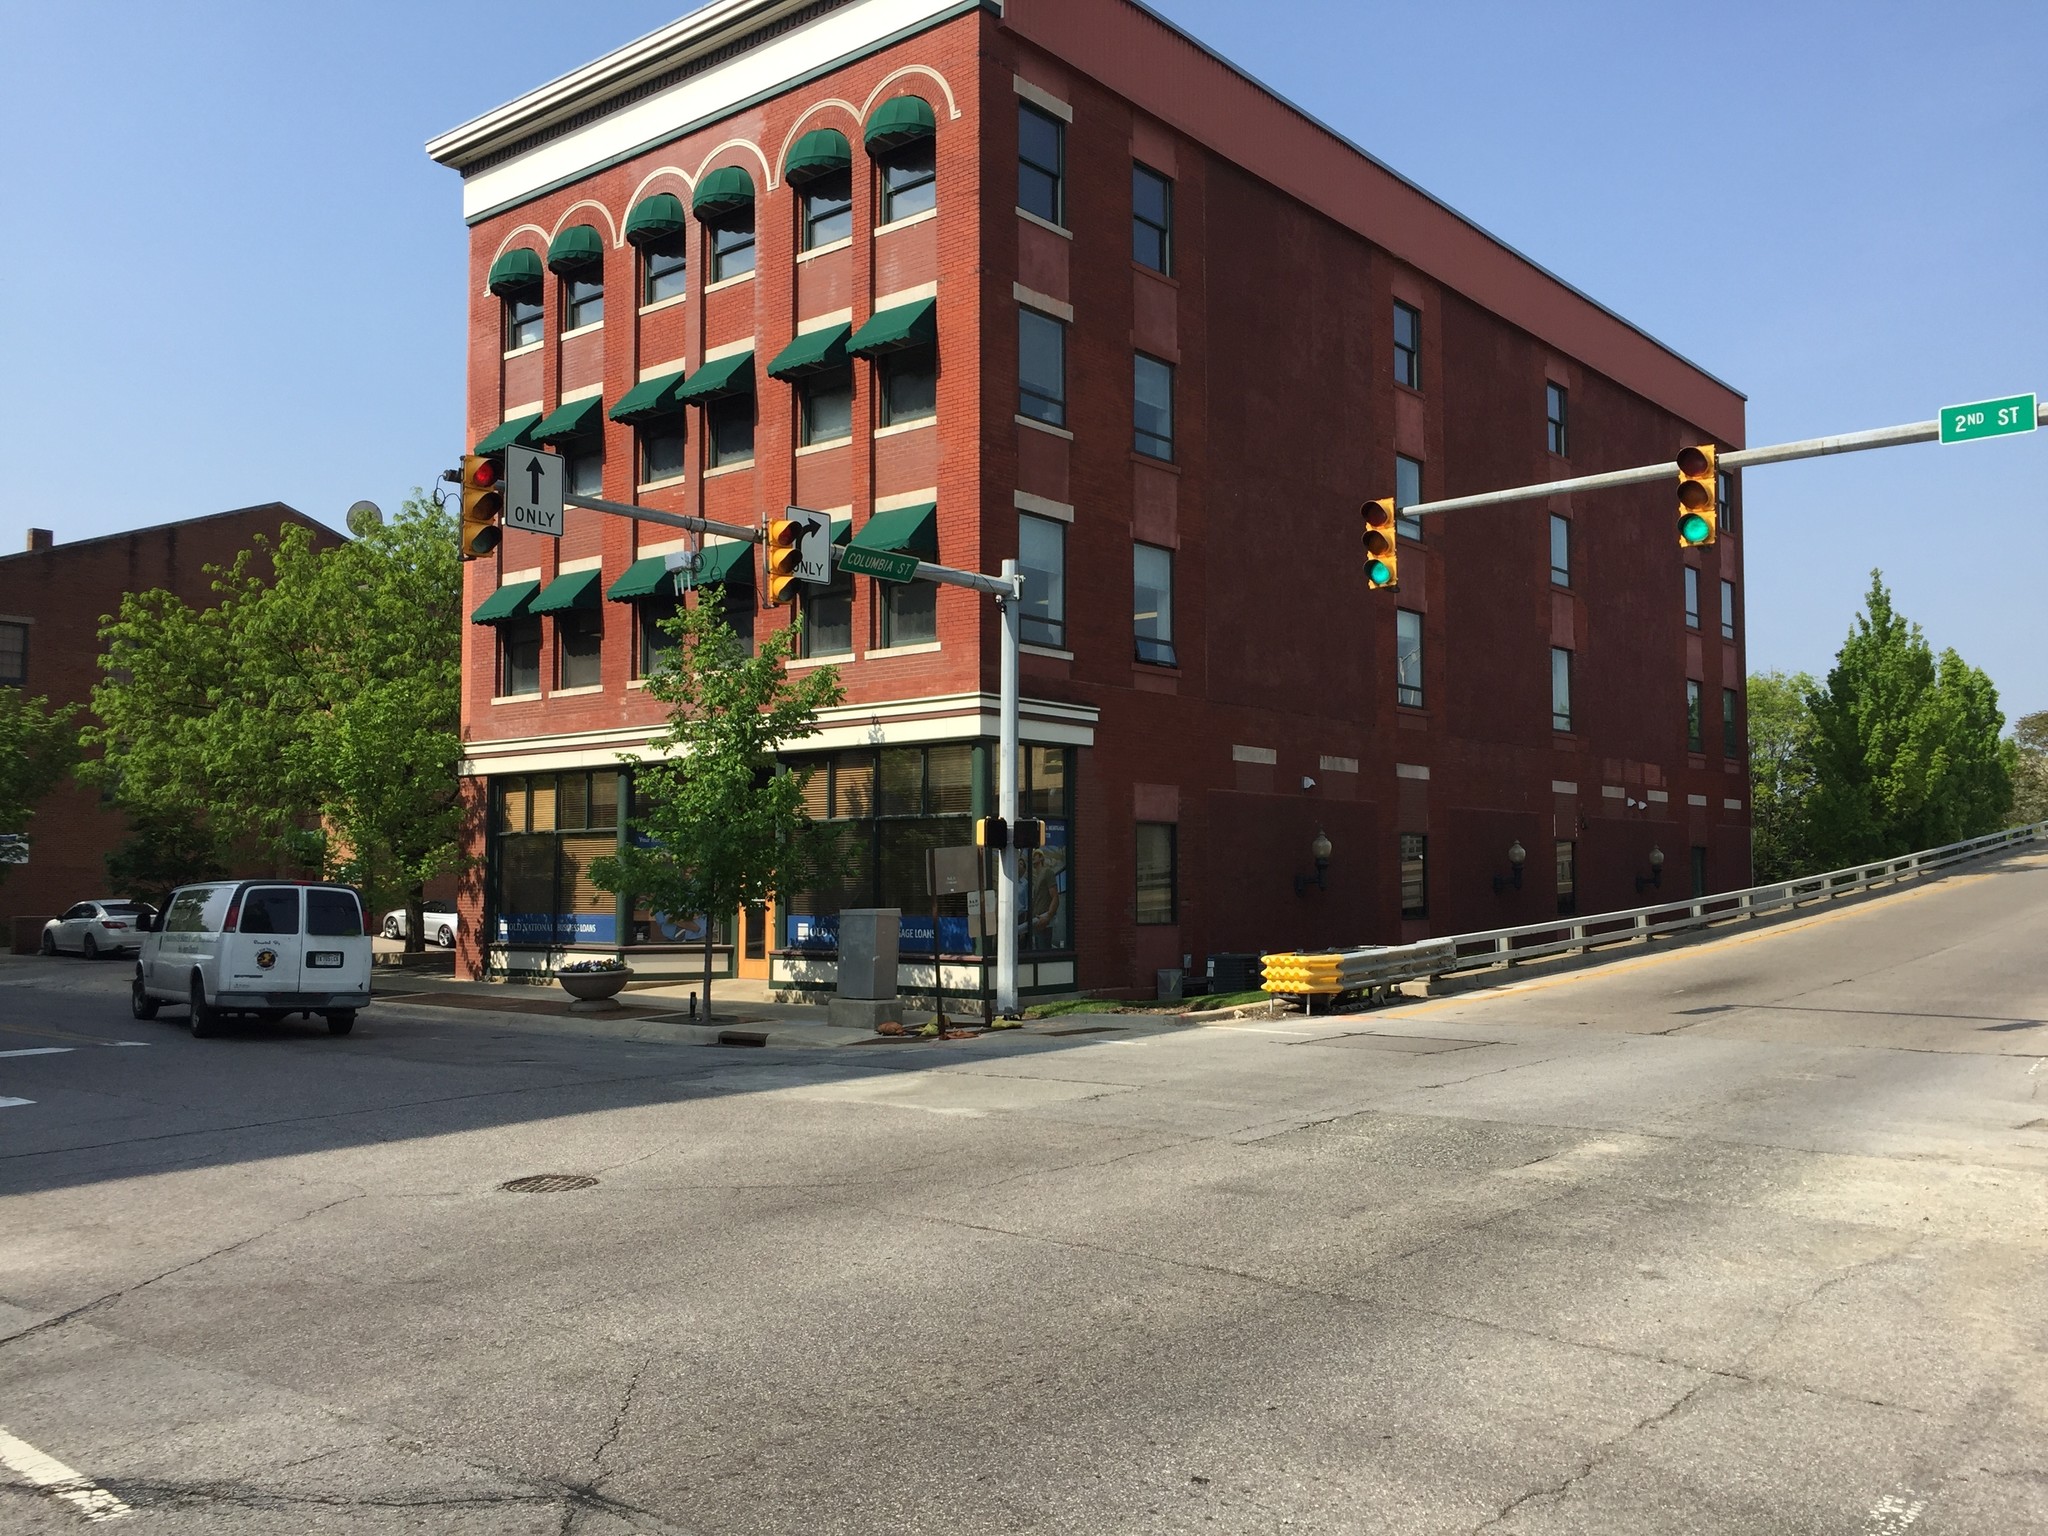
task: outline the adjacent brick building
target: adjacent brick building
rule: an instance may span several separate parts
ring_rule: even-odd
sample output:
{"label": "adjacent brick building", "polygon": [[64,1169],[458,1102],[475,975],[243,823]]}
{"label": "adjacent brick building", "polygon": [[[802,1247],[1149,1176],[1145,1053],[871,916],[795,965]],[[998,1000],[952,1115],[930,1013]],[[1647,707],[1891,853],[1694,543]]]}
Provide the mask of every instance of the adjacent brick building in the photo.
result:
{"label": "adjacent brick building", "polygon": [[[1375,495],[1433,498],[1665,459],[1690,442],[1743,443],[1743,397],[1477,228],[1149,12],[1124,0],[723,0],[432,142],[433,157],[462,171],[470,230],[469,440],[543,442],[568,454],[570,480],[609,498],[753,525],[791,503],[831,511],[848,537],[983,571],[1016,556],[1026,568],[1025,804],[1050,825],[1030,882],[1023,987],[1150,988],[1154,971],[1224,951],[1422,936],[1631,904],[1658,848],[1665,886],[1739,887],[1749,878],[1739,523],[1733,485],[1717,546],[1680,553],[1669,492],[1640,488],[1439,517],[1405,543],[1399,592],[1368,593],[1360,573],[1360,502]],[[561,542],[519,533],[469,571],[464,727],[481,865],[465,896],[470,967],[543,965],[561,945],[663,944],[678,925],[621,909],[586,880],[586,862],[621,836],[619,761],[658,727],[640,687],[653,622],[676,595],[670,530],[572,510]],[[922,905],[921,849],[957,841],[992,797],[998,619],[988,598],[853,579],[810,602],[808,649],[841,665],[848,701],[803,748],[816,813],[848,822],[867,862],[845,891],[791,893],[774,915],[717,919],[742,972],[766,973],[772,951],[826,943],[839,905]],[[751,547],[711,543],[697,568],[758,631],[786,620],[757,604]],[[1319,832],[1331,846],[1325,878],[1301,888]]]}
{"label": "adjacent brick building", "polygon": [[[50,530],[29,529],[26,550],[0,558],[0,687],[20,688],[28,696],[89,706],[92,687],[99,680],[100,626],[128,593],[164,589],[196,608],[215,600],[208,566],[227,566],[260,535],[274,542],[288,524],[307,527],[317,546],[339,543],[339,534],[285,504],[270,503],[68,543],[58,543]],[[28,866],[10,868],[0,886],[0,916],[52,916],[78,901],[111,893],[104,861],[127,833],[126,819],[94,790],[67,780],[38,807],[29,828],[33,854]]]}

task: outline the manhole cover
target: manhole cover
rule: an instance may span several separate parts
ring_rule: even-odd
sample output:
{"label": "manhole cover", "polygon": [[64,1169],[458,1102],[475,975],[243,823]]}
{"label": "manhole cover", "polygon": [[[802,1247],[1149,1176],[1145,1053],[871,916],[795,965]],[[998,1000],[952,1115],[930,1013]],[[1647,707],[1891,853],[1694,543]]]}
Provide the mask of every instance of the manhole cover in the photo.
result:
{"label": "manhole cover", "polygon": [[499,1185],[500,1191],[518,1193],[551,1193],[578,1190],[595,1186],[599,1181],[591,1176],[559,1174],[525,1176]]}

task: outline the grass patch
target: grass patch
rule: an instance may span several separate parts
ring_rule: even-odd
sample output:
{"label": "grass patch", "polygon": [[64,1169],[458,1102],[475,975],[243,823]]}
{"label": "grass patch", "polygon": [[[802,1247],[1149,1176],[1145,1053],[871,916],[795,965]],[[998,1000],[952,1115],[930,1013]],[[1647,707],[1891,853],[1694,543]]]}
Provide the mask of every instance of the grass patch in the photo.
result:
{"label": "grass patch", "polygon": [[1049,1019],[1079,1013],[1116,1014],[1168,1014],[1236,1007],[1269,1000],[1270,995],[1261,990],[1249,990],[1208,996],[1201,996],[1169,1001],[1153,1000],[1117,1000],[1097,998],[1078,998],[1058,999],[1031,1005],[1024,1010],[1025,1017],[1031,1019]]}

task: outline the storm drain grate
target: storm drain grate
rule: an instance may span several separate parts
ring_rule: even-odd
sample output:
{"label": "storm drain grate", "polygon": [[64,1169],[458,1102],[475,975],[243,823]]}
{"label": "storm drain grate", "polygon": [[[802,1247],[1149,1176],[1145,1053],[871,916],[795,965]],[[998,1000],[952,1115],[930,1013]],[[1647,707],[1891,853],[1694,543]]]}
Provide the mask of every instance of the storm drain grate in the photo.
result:
{"label": "storm drain grate", "polygon": [[579,1190],[595,1186],[599,1181],[592,1176],[560,1174],[544,1174],[521,1177],[499,1185],[501,1192],[524,1193],[549,1193]]}

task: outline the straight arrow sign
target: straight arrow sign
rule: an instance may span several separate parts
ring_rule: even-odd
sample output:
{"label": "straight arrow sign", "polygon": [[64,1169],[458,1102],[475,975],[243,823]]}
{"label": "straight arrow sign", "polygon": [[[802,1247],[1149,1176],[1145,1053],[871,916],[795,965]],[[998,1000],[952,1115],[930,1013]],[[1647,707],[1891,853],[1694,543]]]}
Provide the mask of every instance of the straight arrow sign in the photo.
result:
{"label": "straight arrow sign", "polygon": [[558,455],[516,446],[506,448],[506,463],[504,523],[505,527],[561,538],[564,530],[563,459]]}

